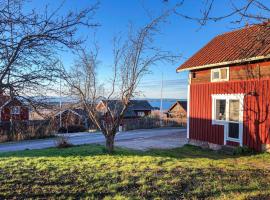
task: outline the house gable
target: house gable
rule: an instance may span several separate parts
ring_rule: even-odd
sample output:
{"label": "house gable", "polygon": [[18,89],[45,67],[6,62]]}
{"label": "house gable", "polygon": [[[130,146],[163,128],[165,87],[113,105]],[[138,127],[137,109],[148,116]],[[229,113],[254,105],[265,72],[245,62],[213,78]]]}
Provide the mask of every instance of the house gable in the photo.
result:
{"label": "house gable", "polygon": [[186,117],[187,111],[187,102],[185,101],[178,101],[172,105],[168,110],[168,115],[171,117]]}
{"label": "house gable", "polygon": [[[29,108],[23,104],[20,100],[16,98],[12,99],[9,98],[0,108],[1,114],[1,121],[5,121],[16,120],[20,121],[29,120]],[[18,114],[11,114],[11,111],[12,107],[16,107],[14,106],[18,106],[20,110]]]}
{"label": "house gable", "polygon": [[[229,73],[228,78],[229,79],[225,81],[240,81],[256,79],[265,79],[270,78],[270,61],[267,61],[263,62],[259,62],[247,64],[237,65],[230,66],[228,71]],[[211,69],[202,69],[198,70],[192,70],[190,74],[195,73],[195,75],[190,77],[190,83],[192,84],[205,83],[210,83],[211,81]]]}

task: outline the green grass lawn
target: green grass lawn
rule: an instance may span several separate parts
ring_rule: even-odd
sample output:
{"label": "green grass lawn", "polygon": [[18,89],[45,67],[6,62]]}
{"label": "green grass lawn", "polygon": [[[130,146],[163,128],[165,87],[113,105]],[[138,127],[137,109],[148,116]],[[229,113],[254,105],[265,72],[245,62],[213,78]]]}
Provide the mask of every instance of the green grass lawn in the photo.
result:
{"label": "green grass lawn", "polygon": [[124,149],[117,149],[114,155],[110,155],[106,154],[103,146],[97,145],[86,145],[64,149],[57,149],[53,148],[42,150],[32,150],[10,153],[0,153],[0,199],[10,199],[14,198],[23,199],[27,198],[54,199],[77,199],[81,198],[92,199],[180,199],[182,198],[189,199],[268,199],[270,196],[270,154],[261,154],[249,156],[228,156],[191,146],[169,150],[153,150],[146,152],[133,151]]}

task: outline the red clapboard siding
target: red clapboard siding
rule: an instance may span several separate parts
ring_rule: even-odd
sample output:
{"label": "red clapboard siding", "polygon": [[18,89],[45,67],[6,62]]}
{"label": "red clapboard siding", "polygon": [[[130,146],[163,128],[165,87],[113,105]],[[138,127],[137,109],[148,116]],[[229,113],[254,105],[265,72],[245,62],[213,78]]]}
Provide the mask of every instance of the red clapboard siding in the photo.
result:
{"label": "red clapboard siding", "polygon": [[[192,84],[190,86],[190,111],[189,115],[190,119],[190,138],[198,140],[205,141],[221,145],[224,143],[224,131],[222,125],[212,125],[212,101],[211,94],[228,94],[241,93],[248,94],[254,90],[258,95],[246,95],[244,99],[244,116],[243,145],[246,145],[258,151],[261,151],[261,144],[270,143],[270,79],[265,79],[263,80],[233,81],[228,82],[214,83]],[[257,120],[259,125],[255,125]]]}

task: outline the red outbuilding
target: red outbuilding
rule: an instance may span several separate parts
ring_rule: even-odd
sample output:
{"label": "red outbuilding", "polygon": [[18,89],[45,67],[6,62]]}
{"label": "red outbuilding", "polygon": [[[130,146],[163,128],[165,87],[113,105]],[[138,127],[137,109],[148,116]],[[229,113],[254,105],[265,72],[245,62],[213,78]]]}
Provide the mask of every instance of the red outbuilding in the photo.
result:
{"label": "red outbuilding", "polygon": [[1,94],[0,95],[0,122],[22,121],[26,121],[29,120],[29,109],[21,100],[17,98],[13,98],[13,99],[9,96]]}
{"label": "red outbuilding", "polygon": [[257,151],[269,150],[270,146],[270,43],[270,23],[249,26],[242,29],[222,34],[216,37],[189,59],[177,68],[177,72],[188,70],[189,74],[187,120],[187,136],[191,144],[202,145],[207,145],[211,148],[219,149],[222,145],[237,146],[247,146]]}

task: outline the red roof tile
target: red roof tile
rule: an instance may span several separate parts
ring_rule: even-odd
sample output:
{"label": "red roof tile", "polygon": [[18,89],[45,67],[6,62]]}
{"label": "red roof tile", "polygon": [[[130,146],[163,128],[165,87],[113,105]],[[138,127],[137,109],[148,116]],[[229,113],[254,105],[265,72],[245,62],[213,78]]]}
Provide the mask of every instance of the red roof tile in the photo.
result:
{"label": "red roof tile", "polygon": [[226,33],[219,35],[212,40],[195,54],[180,66],[179,66],[176,71],[193,69],[200,68],[206,65],[210,65],[212,67],[217,66],[223,63],[228,62],[232,62],[239,61],[240,64],[242,60],[249,59],[257,57],[261,57],[270,56],[270,24],[262,24],[260,25],[255,25],[234,31]]}

